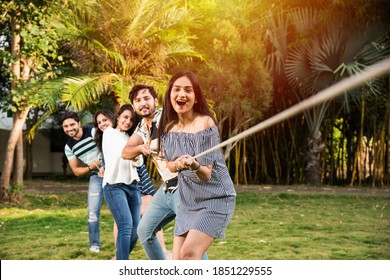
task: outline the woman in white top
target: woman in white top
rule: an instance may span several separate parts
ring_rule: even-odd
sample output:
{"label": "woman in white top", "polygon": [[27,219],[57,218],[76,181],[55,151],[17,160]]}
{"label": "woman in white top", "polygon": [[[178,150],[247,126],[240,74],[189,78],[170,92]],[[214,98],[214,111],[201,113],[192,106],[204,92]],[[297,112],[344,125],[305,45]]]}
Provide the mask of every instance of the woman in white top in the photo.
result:
{"label": "woman in white top", "polygon": [[104,156],[105,166],[103,181],[103,191],[104,197],[118,227],[118,235],[116,245],[116,260],[125,260],[129,259],[129,254],[135,246],[138,239],[137,228],[140,220],[141,196],[140,189],[138,185],[139,177],[136,168],[133,164],[132,160],[126,160],[121,157],[122,151],[126,143],[134,128],[135,120],[135,113],[130,105],[124,105],[117,111],[114,127],[108,127],[104,130],[103,137],[102,148]]}

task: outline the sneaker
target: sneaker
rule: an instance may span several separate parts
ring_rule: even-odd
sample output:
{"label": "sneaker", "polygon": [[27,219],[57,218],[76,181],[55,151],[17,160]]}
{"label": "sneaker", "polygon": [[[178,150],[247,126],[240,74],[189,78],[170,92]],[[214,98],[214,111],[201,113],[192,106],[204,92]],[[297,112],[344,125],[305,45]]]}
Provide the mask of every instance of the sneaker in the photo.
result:
{"label": "sneaker", "polygon": [[164,259],[167,260],[172,260],[172,253],[168,251],[167,250],[164,254]]}
{"label": "sneaker", "polygon": [[99,253],[100,252],[100,248],[96,247],[90,247],[90,251],[95,253]]}

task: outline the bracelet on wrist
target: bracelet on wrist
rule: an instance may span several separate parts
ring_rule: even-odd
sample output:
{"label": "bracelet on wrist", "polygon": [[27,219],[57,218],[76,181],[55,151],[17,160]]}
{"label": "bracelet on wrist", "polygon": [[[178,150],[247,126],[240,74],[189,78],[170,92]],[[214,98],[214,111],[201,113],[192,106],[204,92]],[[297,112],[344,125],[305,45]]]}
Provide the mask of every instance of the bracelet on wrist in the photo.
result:
{"label": "bracelet on wrist", "polygon": [[190,169],[195,172],[196,172],[200,169],[201,165],[199,162],[197,167],[193,169],[193,168]]}

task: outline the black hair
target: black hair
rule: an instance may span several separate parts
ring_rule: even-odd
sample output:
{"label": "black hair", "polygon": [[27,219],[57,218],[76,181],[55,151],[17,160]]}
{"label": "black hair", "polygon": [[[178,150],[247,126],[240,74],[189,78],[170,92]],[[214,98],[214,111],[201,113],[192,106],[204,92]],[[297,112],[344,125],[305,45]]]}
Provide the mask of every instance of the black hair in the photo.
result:
{"label": "black hair", "polygon": [[66,111],[61,118],[61,126],[65,120],[68,119],[73,119],[77,122],[80,122],[78,114],[72,111]]}
{"label": "black hair", "polygon": [[98,111],[97,111],[94,116],[94,126],[96,129],[94,137],[94,140],[100,152],[102,152],[102,147],[103,131],[101,131],[98,127],[97,120],[97,116],[101,114],[110,119],[114,126],[115,121],[116,121],[114,113],[109,110],[105,109],[103,109]]}
{"label": "black hair", "polygon": [[215,123],[217,123],[206,101],[206,99],[201,89],[199,81],[195,74],[189,71],[179,71],[171,77],[166,90],[164,99],[163,104],[163,110],[162,115],[160,119],[159,126],[159,142],[161,146],[161,139],[162,135],[166,132],[167,126],[170,125],[178,120],[178,116],[172,105],[170,98],[173,85],[176,80],[182,77],[187,77],[190,81],[192,85],[195,94],[195,98],[196,102],[193,107],[194,112],[196,112],[202,115],[206,115],[212,118]]}
{"label": "black hair", "polygon": [[153,87],[151,86],[144,85],[142,84],[138,84],[133,87],[129,93],[129,98],[132,104],[139,91],[144,89],[148,89],[153,98],[157,98],[157,94]]}
{"label": "black hair", "polygon": [[122,105],[115,115],[114,129],[117,125],[117,119],[125,110],[129,110],[131,112],[132,118],[131,116],[132,123],[132,127],[128,130],[125,132],[130,136],[131,136],[135,130],[136,127],[138,122],[137,121],[137,116],[133,108],[130,104],[124,104],[126,105]]}

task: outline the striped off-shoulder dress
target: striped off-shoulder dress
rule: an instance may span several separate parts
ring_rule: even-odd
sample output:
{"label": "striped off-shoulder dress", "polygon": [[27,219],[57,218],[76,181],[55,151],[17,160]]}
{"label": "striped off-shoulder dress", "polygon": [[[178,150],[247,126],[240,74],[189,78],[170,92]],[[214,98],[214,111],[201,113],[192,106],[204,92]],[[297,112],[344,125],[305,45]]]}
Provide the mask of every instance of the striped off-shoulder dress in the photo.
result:
{"label": "striped off-shoulder dress", "polygon": [[[179,204],[177,209],[174,235],[179,236],[185,234],[191,229],[195,229],[205,233],[214,238],[221,238],[225,237],[225,230],[232,217],[234,211],[236,199],[236,194],[232,180],[230,176],[221,150],[217,150],[196,159],[202,165],[212,164],[212,172],[211,179],[207,182],[203,182],[197,178],[194,171],[184,170],[180,172],[178,178]],[[181,155],[188,154],[192,156],[196,155],[220,143],[219,133],[217,127],[213,127],[196,133],[174,132],[168,132],[163,135],[162,140],[162,147],[164,156],[168,161],[172,161]]]}

